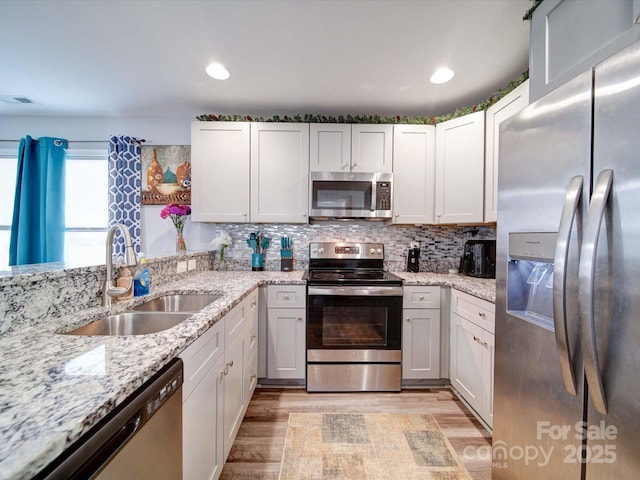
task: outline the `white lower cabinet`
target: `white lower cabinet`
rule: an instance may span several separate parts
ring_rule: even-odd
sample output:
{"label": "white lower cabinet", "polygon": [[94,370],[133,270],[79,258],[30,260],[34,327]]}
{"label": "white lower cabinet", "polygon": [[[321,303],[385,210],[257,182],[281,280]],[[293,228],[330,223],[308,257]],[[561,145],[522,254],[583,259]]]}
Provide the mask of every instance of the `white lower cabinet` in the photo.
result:
{"label": "white lower cabinet", "polygon": [[183,476],[184,480],[195,479],[215,479],[219,477],[224,463],[223,446],[222,412],[223,398],[223,379],[220,372],[224,369],[224,318],[212,327],[181,354],[184,365],[183,408]]}
{"label": "white lower cabinet", "polygon": [[302,285],[268,285],[268,302],[267,323],[268,327],[267,344],[267,378],[272,379],[304,379],[306,375],[305,369],[306,365],[305,357],[306,349],[306,287]]}
{"label": "white lower cabinet", "polygon": [[451,293],[450,336],[450,382],[457,392],[489,427],[492,427],[493,409],[493,377],[494,355],[494,324],[495,308],[494,304],[453,289]]}
{"label": "white lower cabinet", "polygon": [[440,378],[440,287],[405,286],[403,300],[402,356],[402,380],[436,379]]}
{"label": "white lower cabinet", "polygon": [[183,479],[188,480],[216,480],[220,474],[247,409],[249,401],[257,383],[257,334],[258,288],[180,354],[184,364],[183,407]]}

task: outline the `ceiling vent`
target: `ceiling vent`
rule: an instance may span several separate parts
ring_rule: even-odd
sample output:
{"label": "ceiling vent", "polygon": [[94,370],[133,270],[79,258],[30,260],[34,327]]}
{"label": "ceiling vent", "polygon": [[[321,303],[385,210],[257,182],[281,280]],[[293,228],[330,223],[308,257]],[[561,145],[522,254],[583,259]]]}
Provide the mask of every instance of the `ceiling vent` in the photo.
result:
{"label": "ceiling vent", "polygon": [[4,95],[5,96],[0,96],[0,102],[10,104],[30,104],[34,103],[32,100],[26,97],[22,96]]}

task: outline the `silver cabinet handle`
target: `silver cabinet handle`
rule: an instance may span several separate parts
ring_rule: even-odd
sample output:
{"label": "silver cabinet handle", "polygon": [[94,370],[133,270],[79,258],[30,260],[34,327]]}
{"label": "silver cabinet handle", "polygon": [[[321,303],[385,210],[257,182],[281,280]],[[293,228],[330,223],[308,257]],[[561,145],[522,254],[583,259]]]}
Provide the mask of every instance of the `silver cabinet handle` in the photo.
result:
{"label": "silver cabinet handle", "polygon": [[566,194],[560,222],[554,258],[553,287],[553,298],[554,326],[556,347],[559,357],[561,370],[564,386],[568,393],[577,395],[575,373],[572,366],[572,357],[569,344],[566,314],[566,275],[570,240],[573,222],[575,217],[578,230],[579,232],[581,225],[581,217],[579,208],[583,186],[583,176],[576,176],[572,178]]}
{"label": "silver cabinet handle", "polygon": [[613,175],[613,170],[602,170],[598,176],[591,199],[580,258],[578,280],[578,304],[581,328],[581,340],[585,371],[590,395],[596,410],[603,414],[607,414],[607,405],[598,358],[595,330],[594,303],[594,278],[598,239],[603,217],[609,197]]}

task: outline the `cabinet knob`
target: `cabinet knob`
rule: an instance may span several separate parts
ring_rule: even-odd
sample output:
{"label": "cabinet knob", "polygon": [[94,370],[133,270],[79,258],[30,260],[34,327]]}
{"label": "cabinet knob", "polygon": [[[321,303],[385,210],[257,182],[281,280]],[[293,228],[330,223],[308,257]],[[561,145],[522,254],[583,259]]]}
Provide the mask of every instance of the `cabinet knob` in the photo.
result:
{"label": "cabinet knob", "polygon": [[406,320],[408,322],[412,321],[411,320],[411,318],[407,317]]}
{"label": "cabinet knob", "polygon": [[474,335],[473,338],[474,341],[479,342],[480,340],[480,338]]}
{"label": "cabinet knob", "polygon": [[483,312],[479,312],[478,315],[482,318],[486,317],[485,316],[485,313]]}
{"label": "cabinet knob", "polygon": [[302,316],[301,316],[297,317],[298,322],[299,321],[302,321],[303,320]]}
{"label": "cabinet knob", "polygon": [[438,213],[436,215],[438,218],[442,216],[440,215],[442,214]]}
{"label": "cabinet knob", "polygon": [[254,380],[258,377],[254,374],[252,374],[250,378],[252,379],[250,380]]}
{"label": "cabinet knob", "polygon": [[288,301],[289,299],[289,295],[285,294],[283,297],[283,299]]}
{"label": "cabinet knob", "polygon": [[423,297],[422,295],[418,297],[419,301],[423,301],[424,299],[424,295]]}
{"label": "cabinet knob", "polygon": [[352,167],[356,167],[357,165],[357,163],[353,163],[352,166]]}
{"label": "cabinet knob", "polygon": [[396,213],[395,216],[397,218],[401,215],[398,213]]}
{"label": "cabinet knob", "polygon": [[242,215],[246,217],[247,215],[246,211],[245,213],[244,211]]}
{"label": "cabinet knob", "polygon": [[307,217],[307,213],[303,213],[302,215],[303,217]]}

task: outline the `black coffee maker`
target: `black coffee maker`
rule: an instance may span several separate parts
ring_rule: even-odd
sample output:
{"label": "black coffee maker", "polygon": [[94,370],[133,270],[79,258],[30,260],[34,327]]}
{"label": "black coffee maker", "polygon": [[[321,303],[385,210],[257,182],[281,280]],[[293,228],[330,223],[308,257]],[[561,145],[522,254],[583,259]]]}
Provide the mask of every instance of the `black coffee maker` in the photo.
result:
{"label": "black coffee maker", "polygon": [[495,240],[470,240],[465,243],[463,255],[460,262],[459,272],[466,275],[483,278],[495,278],[496,244]]}
{"label": "black coffee maker", "polygon": [[407,264],[407,272],[419,272],[419,268],[420,248],[415,247],[408,249]]}

